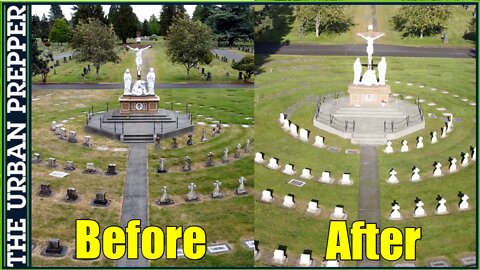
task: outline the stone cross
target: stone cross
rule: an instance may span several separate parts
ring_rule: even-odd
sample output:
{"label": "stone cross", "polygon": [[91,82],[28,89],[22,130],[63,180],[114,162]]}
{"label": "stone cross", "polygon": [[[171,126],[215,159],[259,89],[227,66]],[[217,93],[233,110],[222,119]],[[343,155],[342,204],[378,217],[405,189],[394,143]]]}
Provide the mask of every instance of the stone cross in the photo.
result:
{"label": "stone cross", "polygon": [[250,153],[250,145],[249,147],[250,143],[250,141],[247,137],[245,145],[245,150],[244,150],[246,154]]}
{"label": "stone cross", "polygon": [[435,165],[435,168],[433,174],[433,176],[438,177],[438,176],[442,176],[442,172],[441,170],[442,164],[440,163],[435,163],[434,167]]}
{"label": "stone cross", "polygon": [[412,171],[413,171],[413,173],[411,177],[411,181],[420,181],[420,174],[419,176],[420,169],[418,167],[414,167]]}
{"label": "stone cross", "polygon": [[461,192],[459,192],[457,196],[460,198],[460,201],[458,205],[460,211],[468,210],[469,209],[469,205],[468,201],[469,197]]}
{"label": "stone cross", "polygon": [[468,161],[469,163],[468,157],[469,159],[469,153],[464,153],[461,163],[461,166],[464,167],[468,166]]}
{"label": "stone cross", "polygon": [[225,148],[224,151],[224,155],[222,161],[224,163],[225,163],[229,162],[228,153],[229,149],[228,151],[228,148]]}
{"label": "stone cross", "polygon": [[437,141],[437,132],[435,131],[434,130],[431,134],[431,144],[433,144],[437,143],[438,139]]}
{"label": "stone cross", "polygon": [[457,170],[457,166],[456,164],[457,160],[456,158],[452,158],[450,159],[449,172],[454,172]]}
{"label": "stone cross", "polygon": [[235,155],[235,158],[238,159],[241,157],[241,144],[239,144],[238,143],[237,148]]}
{"label": "stone cross", "polygon": [[387,141],[387,145],[384,151],[386,153],[393,153],[392,141],[391,143],[391,141]]}
{"label": "stone cross", "polygon": [[424,144],[423,143],[423,137],[421,136],[420,135],[417,139],[417,141],[416,148],[419,149],[423,148]]}
{"label": "stone cross", "polygon": [[406,140],[402,140],[401,152],[408,152],[409,148],[408,146],[408,142]]}
{"label": "stone cross", "polygon": [[188,134],[187,146],[189,146],[193,145],[193,136],[190,132],[190,134]]}
{"label": "stone cross", "polygon": [[243,177],[240,177],[239,181],[239,185],[236,189],[236,191],[235,189],[237,195],[243,195],[247,194],[247,192],[244,185],[246,181],[245,177],[241,176]]}
{"label": "stone cross", "polygon": [[206,131],[204,129],[202,132],[201,142],[204,142],[208,140],[206,135]]}
{"label": "stone cross", "polygon": [[209,152],[207,156],[206,168],[207,167],[212,167],[213,165],[213,153],[211,152]]}
{"label": "stone cross", "polygon": [[190,171],[191,169],[191,158],[188,156],[187,156],[184,158],[183,171]]}
{"label": "stone cross", "polygon": [[214,187],[214,189],[212,193],[212,197],[215,198],[219,198],[223,197],[223,195],[220,190],[221,182],[218,180],[216,180],[213,185]]}
{"label": "stone cross", "polygon": [[177,138],[175,137],[172,138],[171,148],[174,149],[178,148]]}
{"label": "stone cross", "polygon": [[189,191],[186,197],[186,200],[189,201],[193,201],[198,200],[198,197],[195,191],[196,185],[193,183],[191,183],[188,187]]}

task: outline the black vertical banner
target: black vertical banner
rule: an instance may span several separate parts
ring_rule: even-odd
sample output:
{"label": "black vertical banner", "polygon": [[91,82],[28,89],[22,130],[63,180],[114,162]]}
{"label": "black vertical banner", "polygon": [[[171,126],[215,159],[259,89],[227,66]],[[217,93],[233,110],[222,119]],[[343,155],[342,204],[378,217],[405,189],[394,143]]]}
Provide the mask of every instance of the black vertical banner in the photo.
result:
{"label": "black vertical banner", "polygon": [[3,256],[2,264],[4,268],[10,267],[22,268],[30,266],[30,179],[30,156],[27,150],[30,142],[30,105],[29,100],[30,96],[29,41],[30,6],[25,5],[4,3],[2,7],[2,30],[3,55],[2,68],[3,132],[2,143],[3,147],[2,186],[2,250]]}

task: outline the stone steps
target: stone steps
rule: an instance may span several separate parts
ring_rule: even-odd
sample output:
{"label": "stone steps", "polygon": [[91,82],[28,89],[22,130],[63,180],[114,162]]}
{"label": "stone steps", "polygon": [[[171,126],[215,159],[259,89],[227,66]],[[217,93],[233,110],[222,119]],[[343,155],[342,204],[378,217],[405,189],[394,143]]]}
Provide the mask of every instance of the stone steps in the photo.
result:
{"label": "stone steps", "polygon": [[394,108],[388,108],[376,107],[372,108],[364,107],[343,107],[335,112],[333,115],[337,118],[344,117],[353,118],[357,117],[358,118],[376,118],[381,117],[387,119],[404,119],[406,114]]}
{"label": "stone steps", "polygon": [[130,135],[124,134],[123,136],[122,134],[120,140],[125,143],[154,143],[154,139],[153,134],[141,135]]}
{"label": "stone steps", "polygon": [[387,141],[387,138],[383,135],[376,134],[358,133],[354,133],[352,138],[351,141],[353,144],[364,145],[385,145]]}

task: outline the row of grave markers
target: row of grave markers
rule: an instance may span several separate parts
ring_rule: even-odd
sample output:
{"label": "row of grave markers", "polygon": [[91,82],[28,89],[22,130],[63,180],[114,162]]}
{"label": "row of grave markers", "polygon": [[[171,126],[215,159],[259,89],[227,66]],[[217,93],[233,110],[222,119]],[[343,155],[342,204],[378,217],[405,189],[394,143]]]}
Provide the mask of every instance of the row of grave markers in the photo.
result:
{"label": "row of grave markers", "polygon": [[[67,131],[63,124],[57,124],[56,121],[52,121],[51,127],[51,131],[53,131],[55,135],[59,136],[59,139],[67,141],[70,143],[76,143],[78,142],[77,137],[77,133],[74,131],[69,131],[67,136]],[[91,136],[85,135],[84,138],[83,145],[89,147],[93,145],[92,141]]]}
{"label": "row of grave markers", "polygon": [[[93,163],[88,161],[86,164],[86,169],[83,170],[82,173],[87,174],[95,174],[98,172]],[[110,176],[117,175],[118,173],[116,170],[116,164],[112,163],[107,165],[107,170],[104,174]],[[76,167],[73,161],[67,161],[63,171],[68,171],[70,172],[76,170]],[[57,168],[58,166],[56,159],[52,157],[49,157],[46,166],[50,168]],[[43,161],[39,153],[34,153],[32,160],[32,164],[41,164]],[[54,172],[49,175],[62,178],[68,174],[63,173],[54,171]]]}
{"label": "row of grave markers", "polygon": [[[331,175],[331,171],[323,171],[320,178],[316,181],[321,183],[330,184],[334,183],[334,179]],[[353,181],[350,177],[350,172],[344,172],[341,179],[339,181],[339,185],[353,185]],[[279,164],[279,158],[271,157],[266,167],[274,170],[278,170],[281,168]],[[296,174],[293,164],[287,163],[281,173],[288,175],[292,175],[291,176]],[[313,179],[312,170],[311,168],[303,168],[300,177],[304,179]],[[257,164],[265,164],[264,154],[263,152],[256,152],[254,160]]]}
{"label": "row of grave markers", "polygon": [[[446,215],[450,213],[445,205],[447,201],[443,196],[437,195],[436,199],[437,203],[435,210],[435,215]],[[426,217],[427,213],[423,207],[424,205],[423,201],[418,197],[416,197],[415,201],[415,208],[413,214],[413,218],[419,218]],[[465,194],[460,191],[456,196],[459,197],[459,201],[457,205],[458,210],[463,212],[470,210],[468,201],[469,197]],[[398,202],[394,200],[391,205],[392,205],[392,210],[389,217],[390,220],[402,220],[403,217],[400,211],[400,206]]]}
{"label": "row of grave markers", "polygon": [[[410,182],[417,182],[421,181],[420,171],[421,171],[418,167],[414,166],[412,169],[412,174],[410,178]],[[443,176],[442,168],[442,164],[438,162],[433,163],[434,169],[432,173],[433,177],[439,177]],[[398,184],[399,181],[396,175],[397,171],[393,168],[389,171],[390,175],[388,179],[387,178],[387,183],[392,184]],[[457,159],[453,157],[449,157],[449,163],[450,161],[448,172],[451,173],[457,172]],[[470,155],[467,151],[461,154],[462,157],[461,162],[461,166],[466,168],[469,164],[469,159]],[[472,153],[471,158],[474,162],[476,159],[476,147],[471,146],[470,149]]]}

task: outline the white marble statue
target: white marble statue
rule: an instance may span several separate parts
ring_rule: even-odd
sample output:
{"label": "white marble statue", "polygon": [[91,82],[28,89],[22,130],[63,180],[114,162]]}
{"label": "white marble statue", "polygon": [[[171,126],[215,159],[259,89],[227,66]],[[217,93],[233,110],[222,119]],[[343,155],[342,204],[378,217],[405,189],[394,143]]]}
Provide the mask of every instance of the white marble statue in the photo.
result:
{"label": "white marble statue", "polygon": [[359,59],[358,57],[354,63],[353,69],[354,71],[354,76],[353,83],[354,85],[358,85],[360,84],[360,80],[362,71],[362,66],[360,61],[360,57]]}
{"label": "white marble statue", "polygon": [[386,76],[387,63],[386,62],[385,57],[382,57],[380,62],[379,62],[377,67],[378,69],[379,84],[381,85],[385,85],[386,84],[385,80]]}
{"label": "white marble statue", "polygon": [[357,35],[361,37],[367,41],[367,45],[366,50],[368,57],[368,67],[371,68],[372,66],[372,57],[374,50],[374,49],[373,45],[375,40],[385,35],[383,34],[385,33],[375,33],[379,35],[374,36],[375,32],[372,32],[370,29],[372,29],[374,28],[369,25],[368,29],[369,28],[370,32],[368,33],[357,33]]}
{"label": "white marble statue", "polygon": [[136,59],[135,59],[137,70],[137,74],[140,74],[141,68],[141,66],[143,62],[142,57],[142,53],[143,51],[148,49],[152,47],[151,45],[150,45],[146,47],[141,49],[137,48],[133,48],[129,46],[125,46],[136,53]]}
{"label": "white marble statue", "polygon": [[131,93],[131,86],[132,78],[129,69],[126,69],[125,73],[124,74],[124,95],[130,95]]}
{"label": "white marble statue", "polygon": [[147,93],[147,91],[145,87],[145,81],[141,80],[137,80],[134,84],[132,88],[131,94],[137,96],[146,95]]}
{"label": "white marble statue", "polygon": [[148,93],[149,95],[153,95],[155,94],[154,91],[155,76],[154,69],[152,68],[149,69],[151,70],[147,73],[147,77],[148,89]]}
{"label": "white marble statue", "polygon": [[377,82],[376,74],[375,70],[371,69],[367,69],[362,78],[361,83],[362,85],[369,86],[374,85],[378,85],[378,80]]}

